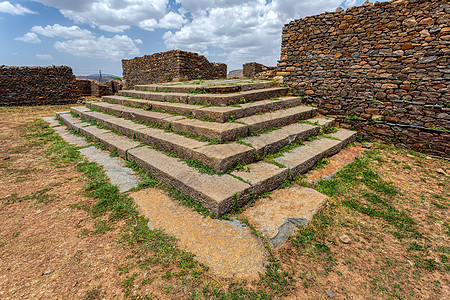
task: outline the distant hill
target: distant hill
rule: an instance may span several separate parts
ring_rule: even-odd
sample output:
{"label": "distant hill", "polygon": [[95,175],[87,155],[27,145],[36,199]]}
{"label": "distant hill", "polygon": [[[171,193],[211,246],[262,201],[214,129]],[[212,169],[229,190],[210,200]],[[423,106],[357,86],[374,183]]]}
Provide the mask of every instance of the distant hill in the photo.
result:
{"label": "distant hill", "polygon": [[239,70],[233,70],[229,72],[227,77],[230,78],[239,78],[243,77],[243,70],[241,69]]}
{"label": "distant hill", "polygon": [[[77,75],[76,77],[79,79],[89,79],[99,81],[99,74],[92,74],[90,75]],[[102,74],[102,82],[104,82],[112,80],[115,78],[121,78],[121,77],[116,75],[110,74]]]}

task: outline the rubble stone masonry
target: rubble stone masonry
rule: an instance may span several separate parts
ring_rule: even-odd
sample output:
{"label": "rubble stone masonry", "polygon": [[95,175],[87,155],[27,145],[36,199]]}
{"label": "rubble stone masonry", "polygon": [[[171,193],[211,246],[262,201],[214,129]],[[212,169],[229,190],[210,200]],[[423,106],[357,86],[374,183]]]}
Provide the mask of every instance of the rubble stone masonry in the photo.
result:
{"label": "rubble stone masonry", "polygon": [[247,78],[262,79],[271,79],[275,76],[276,72],[276,67],[269,67],[255,62],[251,62],[243,65],[243,77]]}
{"label": "rubble stone masonry", "polygon": [[283,27],[281,54],[276,75],[283,77],[283,82],[306,96],[304,102],[317,105],[322,114],[337,116],[343,126],[357,128],[365,138],[378,139],[404,145],[429,154],[450,157],[450,2],[446,0],[404,0],[372,4],[367,2],[361,6],[292,21]]}
{"label": "rubble stone masonry", "polygon": [[76,103],[79,97],[79,93],[75,83],[75,77],[70,67],[64,66],[34,67],[16,67],[0,66],[0,105],[4,106],[17,105],[42,105]]}
{"label": "rubble stone masonry", "polygon": [[127,84],[127,88],[131,88],[135,85],[168,82],[174,79],[184,80],[203,79],[215,79],[227,77],[227,65],[222,63],[211,63],[205,57],[198,54],[179,50],[173,50],[165,52],[150,55],[146,55],[142,57],[137,57],[127,60],[122,60],[123,72],[123,78]]}

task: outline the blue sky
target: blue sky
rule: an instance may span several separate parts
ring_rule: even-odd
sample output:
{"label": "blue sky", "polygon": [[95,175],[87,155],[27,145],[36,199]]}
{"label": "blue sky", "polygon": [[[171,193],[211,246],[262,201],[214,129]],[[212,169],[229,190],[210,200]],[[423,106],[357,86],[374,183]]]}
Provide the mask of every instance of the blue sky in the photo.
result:
{"label": "blue sky", "polygon": [[0,1],[0,64],[10,66],[67,65],[71,67],[76,75],[87,75],[99,72],[122,76],[121,59],[150,54],[175,49],[196,52],[206,56],[210,61],[227,63],[228,71],[241,68],[243,63],[255,61],[268,65],[276,65],[280,50],[282,25],[292,20],[306,16],[334,10],[339,6],[347,7],[362,4],[365,0],[115,0],[64,0]]}

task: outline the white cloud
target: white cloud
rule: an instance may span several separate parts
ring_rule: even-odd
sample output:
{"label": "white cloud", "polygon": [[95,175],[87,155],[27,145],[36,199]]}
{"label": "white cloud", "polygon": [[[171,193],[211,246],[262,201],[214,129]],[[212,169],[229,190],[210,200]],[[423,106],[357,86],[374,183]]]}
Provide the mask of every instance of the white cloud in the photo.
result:
{"label": "white cloud", "polygon": [[92,34],[89,30],[83,29],[77,26],[66,27],[58,24],[54,24],[53,26],[47,25],[46,27],[38,26],[31,27],[31,31],[38,34],[43,35],[47,37],[60,37],[69,39],[86,38],[93,38]]}
{"label": "white cloud", "polygon": [[192,15],[192,20],[182,26],[179,30],[166,32],[163,37],[166,47],[170,48],[201,52],[219,52],[216,56],[226,54],[226,62],[229,66],[229,69],[240,68],[244,62],[255,61],[269,65],[275,65],[280,54],[281,34],[283,25],[295,19],[319,13],[328,10],[333,10],[341,4],[342,0],[275,0],[271,1],[261,0],[177,0],[178,3]]}
{"label": "white cloud", "polygon": [[95,26],[103,30],[113,32],[122,32],[130,28],[130,26],[139,26],[140,23],[147,20],[162,19],[166,13],[166,8],[169,0],[129,0],[125,1],[117,0],[95,0],[91,1],[85,0],[34,0],[37,2],[57,8],[66,17],[79,24],[87,24]]}
{"label": "white cloud", "polygon": [[36,14],[38,13],[36,12],[35,12],[19,4],[16,4],[14,5],[7,1],[2,1],[4,2],[0,2],[0,12],[6,13],[14,15]]}
{"label": "white cloud", "polygon": [[140,39],[134,39],[134,42],[137,44],[143,44],[143,41]]}
{"label": "white cloud", "polygon": [[36,58],[40,60],[52,60],[53,58],[53,56],[49,54],[36,54]]}
{"label": "white cloud", "polygon": [[27,43],[34,44],[41,43],[41,41],[35,33],[29,32],[22,37],[16,37],[15,40],[22,41]]}
{"label": "white cloud", "polygon": [[103,36],[93,39],[77,39],[65,41],[59,41],[54,44],[55,49],[60,52],[64,52],[72,54],[76,56],[100,59],[110,59],[116,61],[128,57],[138,56],[140,52],[132,39],[125,35],[116,35],[110,39]]}
{"label": "white cloud", "polygon": [[182,15],[172,12],[168,12],[163,18],[159,20],[158,25],[158,27],[162,28],[173,29],[177,29],[181,27],[185,22],[185,20]]}
{"label": "white cloud", "polygon": [[140,27],[142,29],[149,31],[154,31],[154,30],[157,26],[157,21],[154,19],[146,19],[148,20],[144,20],[138,23],[138,27]]}

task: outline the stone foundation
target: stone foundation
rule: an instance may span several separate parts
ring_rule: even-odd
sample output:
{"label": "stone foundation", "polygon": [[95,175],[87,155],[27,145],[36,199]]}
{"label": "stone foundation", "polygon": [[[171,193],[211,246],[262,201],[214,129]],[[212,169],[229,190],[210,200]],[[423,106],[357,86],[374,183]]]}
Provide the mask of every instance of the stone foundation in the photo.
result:
{"label": "stone foundation", "polygon": [[226,64],[209,62],[205,57],[198,54],[179,50],[174,50],[166,52],[158,53],[151,55],[147,55],[127,60],[122,60],[123,72],[123,78],[126,82],[128,88],[132,88],[134,85],[167,82],[174,80],[181,81],[199,79],[218,79],[227,77],[227,68]]}

